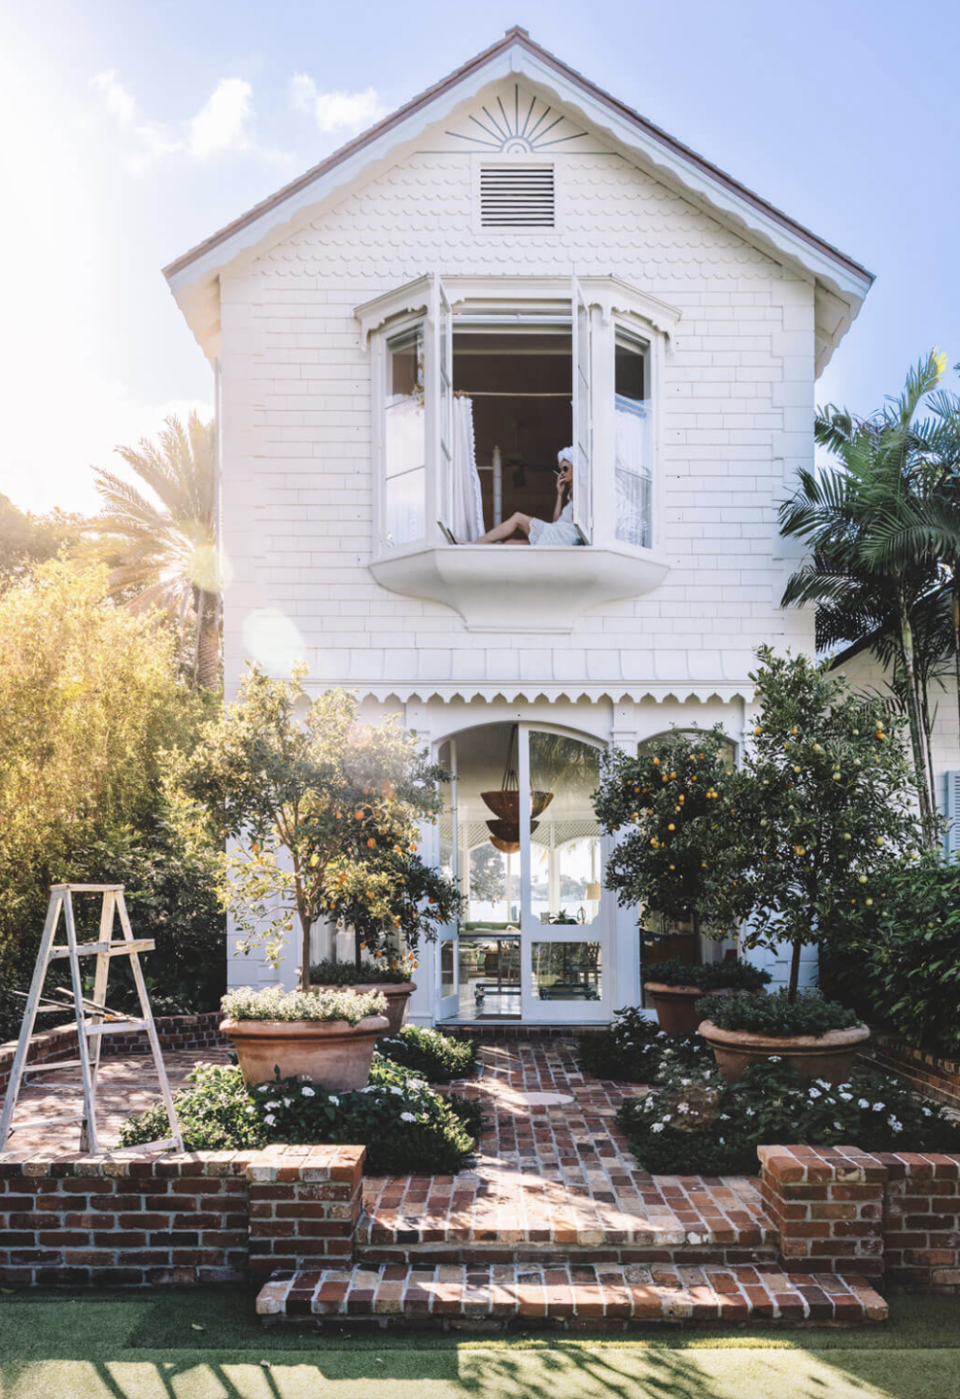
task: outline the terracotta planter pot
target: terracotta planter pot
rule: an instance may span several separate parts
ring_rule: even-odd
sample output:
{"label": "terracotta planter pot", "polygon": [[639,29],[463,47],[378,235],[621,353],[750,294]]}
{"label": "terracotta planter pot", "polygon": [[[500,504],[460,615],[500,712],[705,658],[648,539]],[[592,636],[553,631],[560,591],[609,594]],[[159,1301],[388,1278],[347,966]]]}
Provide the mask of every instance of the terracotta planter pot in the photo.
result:
{"label": "terracotta planter pot", "polygon": [[719,1068],[728,1080],[737,1081],[750,1064],[778,1056],[792,1064],[803,1082],[821,1078],[831,1083],[845,1082],[848,1078],[855,1060],[870,1038],[870,1030],[865,1024],[829,1032],[822,1036],[775,1037],[747,1032],[721,1029],[712,1022],[704,1020],[699,1026],[699,1032],[712,1048]]}
{"label": "terracotta planter pot", "polygon": [[697,1033],[701,1018],[695,1008],[698,1001],[706,995],[731,995],[732,987],[707,992],[694,985],[675,986],[654,981],[644,982],[644,989],[651,995],[661,1029],[670,1035],[689,1036]]}
{"label": "terracotta planter pot", "polygon": [[225,1019],[220,1026],[221,1032],[233,1041],[245,1083],[252,1085],[274,1080],[277,1068],[281,1076],[307,1079],[328,1091],[347,1091],[367,1086],[375,1042],[387,1032],[388,1022],[384,1016],[368,1016],[354,1026],[345,1021],[266,1021]]}
{"label": "terracotta planter pot", "polygon": [[[382,993],[387,1001],[386,1018],[390,1027],[385,1033],[391,1036],[398,1034],[405,1021],[409,999],[413,992],[417,989],[416,984],[411,981],[400,983],[364,983],[353,985],[347,988],[361,994],[372,992]],[[342,990],[343,986],[336,986],[320,983],[311,985],[310,991],[318,991],[327,989]]]}

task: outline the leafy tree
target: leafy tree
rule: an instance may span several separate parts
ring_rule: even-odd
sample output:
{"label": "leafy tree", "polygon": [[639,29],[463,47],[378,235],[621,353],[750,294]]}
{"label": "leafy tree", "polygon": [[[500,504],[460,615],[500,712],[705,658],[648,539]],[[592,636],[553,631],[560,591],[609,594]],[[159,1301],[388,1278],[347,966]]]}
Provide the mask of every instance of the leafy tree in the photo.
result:
{"label": "leafy tree", "polygon": [[488,844],[484,844],[473,849],[470,853],[470,891],[473,899],[495,903],[504,898],[506,891],[505,871],[502,856],[494,847]]}
{"label": "leafy tree", "polygon": [[[214,423],[205,423],[193,412],[185,427],[176,416],[167,417],[156,446],[143,438],[138,448],[118,447],[118,454],[152,494],[152,498],[124,479],[103,469],[96,470],[97,488],[102,500],[101,514],[92,522],[94,537],[83,552],[109,564],[111,593],[137,611],[159,607],[176,626],[181,654],[193,658],[189,668],[194,684],[209,690],[219,687],[220,647],[220,573],[217,554],[216,510],[217,502]],[[188,640],[188,625],[192,619],[192,638]]]}
{"label": "leafy tree", "polygon": [[[161,792],[161,750],[189,747],[202,714],[204,702],[178,681],[172,638],[145,616],[136,616],[109,603],[105,569],[77,569],[59,559],[41,565],[0,596],[0,982],[6,990],[30,981],[51,882],[123,882],[129,886],[131,915],[141,935],[157,937],[158,950],[147,958],[147,970],[162,994],[176,998],[192,991],[189,976],[176,969],[192,958],[207,965],[207,984],[214,982],[223,963],[213,954],[223,940],[223,919],[215,905],[213,872],[200,849],[188,860],[182,857],[167,825]],[[7,996],[3,1033],[15,1033],[23,1008]]]}
{"label": "leafy tree", "polygon": [[[931,601],[940,586],[940,564],[933,538],[914,533],[910,549],[890,545],[915,523],[917,510],[925,506],[930,476],[921,468],[924,435],[915,418],[922,401],[938,384],[945,368],[945,357],[932,352],[908,373],[902,395],[866,420],[831,406],[817,413],[815,439],[835,455],[839,465],[821,472],[801,472],[799,492],[779,509],[782,533],[804,540],[812,556],[787,582],[782,605],[818,603],[818,642],[823,646],[839,641],[867,640],[881,659],[892,658],[908,718],[915,783],[926,842],[933,845],[938,836],[928,750],[929,704],[927,685],[938,656],[943,629],[930,624]],[[918,653],[918,642],[929,642],[934,649]]]}
{"label": "leafy tree", "polygon": [[911,853],[920,834],[910,801],[909,767],[899,739],[898,723],[880,700],[854,696],[844,679],[803,657],[776,657],[768,647],[759,649],[760,669],[752,676],[760,709],[743,766],[720,787],[711,829],[716,844],[708,860],[718,868],[702,906],[720,935],[740,920],[750,920],[743,936],[744,945],[774,947],[783,941],[792,946],[789,997],[797,996],[801,948],[827,937],[846,941],[870,919],[881,874],[891,862]]}
{"label": "leafy tree", "polygon": [[595,808],[602,827],[609,835],[628,830],[614,849],[607,865],[605,880],[623,906],[638,906],[676,923],[691,918],[698,933],[706,910],[711,908],[720,867],[714,852],[716,840],[715,817],[720,792],[732,774],[730,742],[719,726],[699,734],[679,732],[632,755],[613,747],[603,757],[600,788],[595,797]]}
{"label": "leafy tree", "polygon": [[45,516],[39,516],[19,510],[6,496],[0,494],[0,586],[20,579],[28,573],[33,565],[54,558],[64,546],[75,543],[79,538],[85,523],[81,516],[56,510]]}
{"label": "leafy tree", "polygon": [[441,804],[437,784],[444,777],[394,717],[375,727],[361,722],[355,697],[342,691],[324,692],[311,700],[304,687],[305,668],[296,669],[291,680],[271,679],[254,665],[242,681],[238,699],[204,727],[195,751],[172,760],[167,780],[185,837],[200,844],[229,842],[222,869],[221,896],[242,934],[237,948],[245,953],[262,944],[273,962],[298,922],[301,948],[300,985],[309,986],[310,929],[326,917],[354,929],[357,965],[364,949],[380,956],[415,950],[421,935],[429,935],[458,908],[459,897],[453,885],[423,863],[417,852],[420,822],[435,822]]}

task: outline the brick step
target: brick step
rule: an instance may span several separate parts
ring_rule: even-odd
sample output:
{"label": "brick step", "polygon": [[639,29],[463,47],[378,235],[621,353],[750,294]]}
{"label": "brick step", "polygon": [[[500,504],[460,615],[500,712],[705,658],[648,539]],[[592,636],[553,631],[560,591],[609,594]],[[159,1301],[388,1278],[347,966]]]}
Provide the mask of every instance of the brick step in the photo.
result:
{"label": "brick step", "polygon": [[464,1213],[404,1216],[391,1211],[362,1212],[355,1239],[356,1256],[369,1263],[489,1263],[575,1261],[632,1264],[745,1264],[775,1262],[777,1235],[764,1216],[745,1216],[736,1224],[725,1218],[713,1228],[698,1220],[695,1227],[684,1227],[675,1214],[668,1215],[660,1222],[611,1211],[578,1228],[575,1221],[553,1216],[529,1225],[513,1211],[481,1211],[475,1207]]}
{"label": "brick step", "polygon": [[887,1319],[887,1303],[863,1278],[828,1274],[785,1274],[778,1266],[641,1266],[573,1264],[544,1267],[527,1264],[413,1266],[396,1263],[375,1268],[359,1263],[350,1268],[275,1273],[258,1294],[256,1309],[263,1323],[321,1324],[332,1321],[491,1330],[544,1325],[564,1329],[625,1329],[631,1325],[661,1323],[873,1324]]}

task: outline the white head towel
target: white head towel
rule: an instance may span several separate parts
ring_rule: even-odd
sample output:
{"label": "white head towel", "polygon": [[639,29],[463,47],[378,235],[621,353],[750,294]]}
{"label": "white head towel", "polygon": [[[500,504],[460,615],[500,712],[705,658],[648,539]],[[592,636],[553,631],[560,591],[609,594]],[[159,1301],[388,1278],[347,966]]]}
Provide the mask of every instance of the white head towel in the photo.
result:
{"label": "white head towel", "polygon": [[574,446],[569,446],[558,452],[558,463],[561,464],[566,460],[572,465],[574,464]]}

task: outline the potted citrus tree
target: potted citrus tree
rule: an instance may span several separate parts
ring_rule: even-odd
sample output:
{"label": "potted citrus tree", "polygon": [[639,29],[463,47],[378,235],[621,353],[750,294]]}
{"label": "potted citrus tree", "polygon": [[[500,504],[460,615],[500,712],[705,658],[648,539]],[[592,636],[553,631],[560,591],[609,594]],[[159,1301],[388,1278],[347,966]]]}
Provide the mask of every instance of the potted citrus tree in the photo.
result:
{"label": "potted citrus tree", "polygon": [[[645,746],[636,757],[614,747],[605,754],[594,806],[604,831],[619,837],[606,868],[605,883],[616,892],[620,904],[656,913],[668,924],[692,922],[695,947],[701,933],[716,936],[703,912],[710,909],[715,883],[722,875],[716,852],[716,813],[720,795],[734,774],[730,742],[720,727],[698,733],[679,731],[657,743]],[[695,1007],[707,991],[759,989],[770,979],[767,974],[738,961],[702,964],[671,960],[652,964],[644,982],[662,1028],[669,1034],[694,1034],[702,1018]]]}
{"label": "potted citrus tree", "polygon": [[353,930],[354,958],[350,961],[326,960],[310,968],[312,986],[336,987],[351,986],[360,992],[379,991],[386,999],[390,1035],[397,1034],[404,1023],[409,997],[417,987],[412,977],[417,965],[417,954],[422,939],[433,940],[438,926],[451,921],[461,910],[462,899],[454,883],[420,859],[415,843],[381,848],[377,858],[348,870],[337,869],[326,910],[327,917],[338,925]]}
{"label": "potted citrus tree", "polygon": [[782,997],[749,997],[709,1005],[700,1029],[727,1073],[732,1071],[734,1049],[790,1058],[803,1076],[805,1062],[837,1047],[826,1042],[836,1034],[853,1054],[869,1040],[869,1029],[852,1013],[835,1003],[804,1000],[798,995],[802,949],[823,940],[846,941],[870,918],[882,872],[895,860],[918,855],[919,829],[910,798],[910,777],[897,719],[879,699],[854,695],[845,680],[803,656],[778,657],[763,647],[754,681],[759,710],[743,765],[721,788],[709,832],[713,839],[709,857],[717,872],[701,904],[719,933],[740,921],[743,944],[787,951],[790,971]]}
{"label": "potted citrus tree", "polygon": [[[429,763],[415,736],[402,728],[396,716],[376,725],[362,723],[354,695],[334,690],[311,697],[304,687],[305,668],[295,668],[291,680],[272,679],[254,665],[243,678],[236,701],[203,727],[191,754],[170,757],[166,780],[172,808],[184,840],[223,847],[219,889],[222,906],[233,915],[240,955],[263,946],[268,962],[275,964],[293,934],[300,944],[299,991],[311,992],[310,934],[317,922],[354,927],[354,970],[330,989],[333,1000],[317,992],[317,1014],[277,1019],[275,1041],[302,1037],[301,1021],[332,1024],[323,1007],[334,1004],[344,1011],[353,995],[367,1011],[340,1015],[341,1037],[365,1037],[373,987],[361,964],[365,949],[374,965],[394,963],[394,973],[457,902],[457,891],[441,875],[428,869],[416,853],[422,823],[436,820],[442,770]],[[312,1078],[325,1082],[324,1060],[331,1052],[333,1033],[313,1029],[308,1037],[313,1047]],[[413,985],[404,965],[399,1018]],[[387,1002],[376,984],[377,1019]],[[265,1017],[258,1016],[257,1040],[265,1037]]]}

